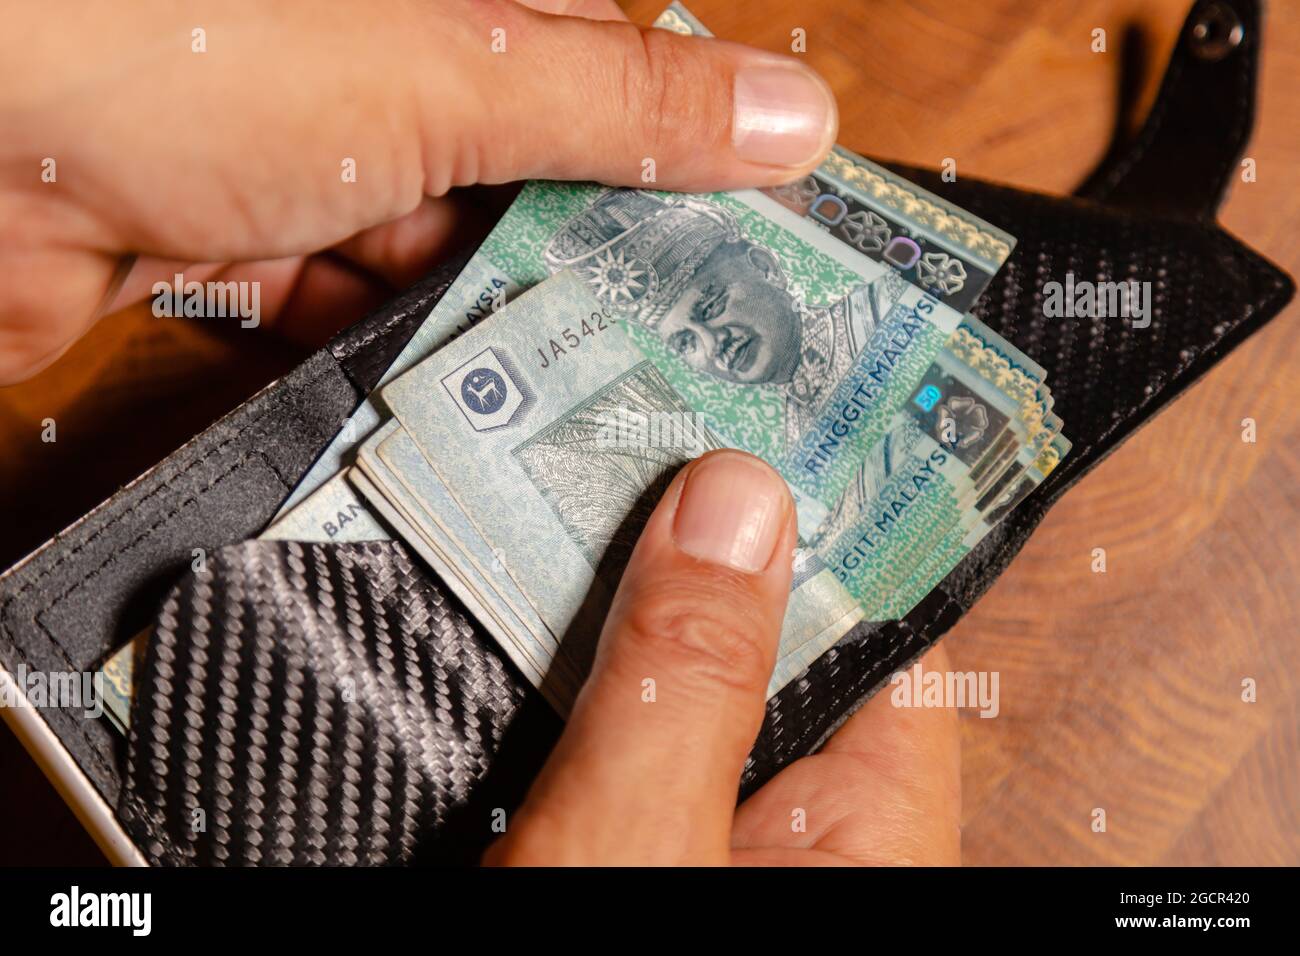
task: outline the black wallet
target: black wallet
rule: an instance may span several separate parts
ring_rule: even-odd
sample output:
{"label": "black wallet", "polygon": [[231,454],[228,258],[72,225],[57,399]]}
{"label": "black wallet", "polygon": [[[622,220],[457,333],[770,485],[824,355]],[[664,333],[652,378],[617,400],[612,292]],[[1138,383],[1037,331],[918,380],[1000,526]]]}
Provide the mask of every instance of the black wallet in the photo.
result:
{"label": "black wallet", "polygon": [[[147,861],[158,863],[396,863],[473,859],[492,838],[493,810],[513,808],[560,730],[560,721],[428,570],[399,543],[305,544],[253,540],[446,290],[462,262],[444,266],[195,438],[0,577],[0,661],[7,670],[92,671],[116,648],[152,623],[127,740],[78,712],[50,709],[40,715]],[[898,166],[902,174],[1017,236],[1020,243],[973,311],[1045,368],[1075,447],[1061,466],[902,621],[858,626],[772,699],[740,784],[740,797],[819,744],[881,685],[943,635],[996,579],[1060,495],[1291,299],[1291,279],[1217,226],[1213,215],[1237,168],[1251,125],[1261,17],[1256,0],[1201,0],[1189,16],[1150,116],[1134,141],[1115,151],[1073,197],[1047,196]],[[1118,318],[1057,319],[1045,316],[1043,284],[1067,275],[1097,282],[1131,279],[1153,283],[1149,327]],[[210,554],[206,572],[189,572],[194,547]]]}

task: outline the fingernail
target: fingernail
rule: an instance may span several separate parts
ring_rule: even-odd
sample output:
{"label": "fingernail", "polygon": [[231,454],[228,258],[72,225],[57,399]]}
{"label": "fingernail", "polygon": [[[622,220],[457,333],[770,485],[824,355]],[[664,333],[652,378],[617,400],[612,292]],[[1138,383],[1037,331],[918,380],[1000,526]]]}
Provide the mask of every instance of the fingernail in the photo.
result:
{"label": "fingernail", "polygon": [[824,82],[808,69],[796,64],[754,66],[743,68],[736,73],[734,84],[733,146],[738,156],[746,161],[779,166],[797,166],[817,158],[830,147],[836,119],[836,106],[831,92]]}
{"label": "fingernail", "polygon": [[785,526],[789,497],[785,484],[778,474],[758,460],[741,453],[726,452],[712,455],[697,464],[686,479],[675,517],[674,536],[679,549],[696,558],[747,573],[755,573],[767,567]]}

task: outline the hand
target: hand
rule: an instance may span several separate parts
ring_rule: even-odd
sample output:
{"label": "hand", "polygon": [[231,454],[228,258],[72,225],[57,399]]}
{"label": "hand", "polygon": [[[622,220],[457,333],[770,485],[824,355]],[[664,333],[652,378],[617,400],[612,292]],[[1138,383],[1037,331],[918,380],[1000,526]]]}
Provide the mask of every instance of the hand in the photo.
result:
{"label": "hand", "polygon": [[[613,0],[365,0],[232,0],[214,5],[142,0],[126,5],[71,1],[10,6],[0,40],[0,235],[0,385],[31,376],[59,356],[101,312],[145,299],[155,283],[183,270],[186,281],[259,281],[261,318],[282,328],[306,321],[317,331],[357,317],[385,290],[407,284],[430,266],[453,240],[482,234],[464,200],[447,196],[453,187],[539,178],[642,185],[643,159],[655,160],[656,188],[706,190],[785,183],[811,169],[835,141],[836,111],[828,86],[794,58],[628,25]],[[109,295],[124,255],[141,256],[114,297]],[[355,182],[344,181],[343,163],[355,160]],[[199,28],[205,52],[194,52]]]}
{"label": "hand", "polygon": [[[796,535],[794,507],[782,478],[761,461],[738,451],[719,451],[692,462],[674,479],[641,535],[604,626],[592,674],[580,694],[562,737],[528,796],[484,861],[495,864],[639,865],[950,864],[960,863],[960,750],[955,712],[947,709],[894,709],[887,694],[878,694],[853,716],[817,754],[796,761],[736,808],[740,771],[761,723],[791,578]],[[925,657],[927,670],[947,670],[946,654],[938,646]],[[654,680],[654,702],[642,698],[646,679]],[[792,827],[802,809],[807,832]]]}

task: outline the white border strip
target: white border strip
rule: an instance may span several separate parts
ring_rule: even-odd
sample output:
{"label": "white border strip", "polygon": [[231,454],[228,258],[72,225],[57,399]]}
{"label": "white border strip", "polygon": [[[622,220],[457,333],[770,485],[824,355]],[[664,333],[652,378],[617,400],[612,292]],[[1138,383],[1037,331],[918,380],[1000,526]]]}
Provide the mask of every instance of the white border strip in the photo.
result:
{"label": "white border strip", "polygon": [[0,700],[17,700],[18,706],[0,706],[0,711],[10,727],[108,859],[116,866],[149,866],[146,860],[127,835],[110,807],[36,709],[28,704],[25,695],[4,667],[0,664]]}

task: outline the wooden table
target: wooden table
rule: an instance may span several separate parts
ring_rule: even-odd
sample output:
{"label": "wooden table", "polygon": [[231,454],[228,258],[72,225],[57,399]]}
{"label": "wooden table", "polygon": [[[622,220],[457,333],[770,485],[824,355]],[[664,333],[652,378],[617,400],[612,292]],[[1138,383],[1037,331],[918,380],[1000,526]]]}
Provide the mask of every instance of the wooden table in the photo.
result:
{"label": "wooden table", "polygon": [[[1049,515],[1012,567],[946,641],[956,668],[1000,672],[1001,714],[988,721],[967,713],[963,722],[965,860],[972,864],[1300,864],[1300,432],[1300,313],[1294,304],[1070,492]],[[1141,102],[1148,104],[1188,5],[1180,0],[1118,2],[759,0],[695,0],[691,7],[719,36],[788,51],[792,29],[805,30],[808,58],[840,95],[842,143],[865,153],[930,166],[955,158],[959,173],[1051,192],[1069,191],[1102,155],[1113,130],[1122,36],[1140,45],[1148,65]],[[191,323],[161,321],[135,311],[105,321],[51,369],[22,386],[0,390],[0,434],[12,454],[0,461],[0,490],[9,516],[0,562],[6,565],[295,361],[296,354],[266,338],[221,338]],[[1235,185],[1222,217],[1227,227],[1293,274],[1300,275],[1300,99],[1300,9],[1275,1],[1268,12],[1259,119],[1249,154],[1257,160],[1258,182]],[[0,744],[0,858],[52,862],[92,861],[97,853],[6,731]],[[639,23],[652,20],[663,0],[630,0],[626,9]],[[59,421],[59,444],[40,443],[40,421],[50,415]],[[1107,29],[1109,53],[1091,52],[1091,30]],[[1258,422],[1257,443],[1241,442],[1241,419]],[[1106,548],[1108,571],[1092,573],[1092,551]],[[1107,832],[1092,832],[1093,809],[1106,809]],[[1257,683],[1257,702],[1241,700],[1246,677]]]}

